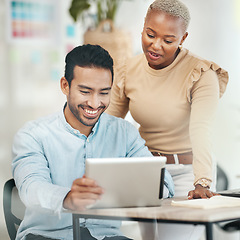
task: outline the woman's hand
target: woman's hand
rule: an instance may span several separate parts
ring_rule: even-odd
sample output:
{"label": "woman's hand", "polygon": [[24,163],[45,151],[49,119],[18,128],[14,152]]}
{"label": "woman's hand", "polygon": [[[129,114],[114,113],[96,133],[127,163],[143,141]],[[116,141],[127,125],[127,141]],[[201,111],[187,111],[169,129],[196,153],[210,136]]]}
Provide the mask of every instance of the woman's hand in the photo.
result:
{"label": "woman's hand", "polygon": [[212,196],[219,195],[219,194],[213,192],[209,190],[209,189],[198,184],[195,186],[195,190],[189,191],[188,195],[188,199],[194,199],[201,198],[205,199],[207,198],[211,198]]}
{"label": "woman's hand", "polygon": [[76,210],[81,210],[79,211],[85,210],[87,206],[94,204],[98,199],[100,199],[104,191],[103,190],[100,186],[98,186],[94,180],[89,178],[84,177],[75,180],[72,185],[71,190],[66,196],[63,202],[63,206],[65,209]]}

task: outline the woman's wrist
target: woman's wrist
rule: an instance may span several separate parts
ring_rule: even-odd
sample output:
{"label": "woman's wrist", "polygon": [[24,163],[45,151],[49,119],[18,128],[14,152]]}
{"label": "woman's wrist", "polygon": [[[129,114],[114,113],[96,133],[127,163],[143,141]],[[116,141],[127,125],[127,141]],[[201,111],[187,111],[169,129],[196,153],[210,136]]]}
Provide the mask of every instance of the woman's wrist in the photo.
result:
{"label": "woman's wrist", "polygon": [[200,178],[202,179],[198,179],[194,184],[195,188],[198,184],[199,185],[201,186],[209,189],[211,185],[211,180],[204,178]]}

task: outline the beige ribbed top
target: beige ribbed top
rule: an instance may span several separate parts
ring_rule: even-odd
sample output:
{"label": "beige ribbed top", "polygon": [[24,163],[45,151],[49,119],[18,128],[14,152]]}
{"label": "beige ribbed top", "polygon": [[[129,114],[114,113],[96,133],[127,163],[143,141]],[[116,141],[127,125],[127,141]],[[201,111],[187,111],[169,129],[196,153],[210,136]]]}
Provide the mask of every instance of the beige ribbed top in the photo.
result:
{"label": "beige ribbed top", "polygon": [[200,58],[192,54],[186,49],[182,49],[172,64],[165,68],[160,70],[155,70],[149,67],[144,54],[139,55],[127,60],[115,67],[115,75],[111,98],[111,103],[107,111],[110,114],[124,118],[129,109],[135,121],[140,124],[139,130],[142,137],[146,140],[146,144],[150,151],[158,151],[164,153],[181,153],[193,151],[193,166],[195,177],[195,181],[202,178],[212,179],[212,157],[211,128],[217,108],[219,99],[225,91],[228,80],[228,73],[224,70],[214,63]]}

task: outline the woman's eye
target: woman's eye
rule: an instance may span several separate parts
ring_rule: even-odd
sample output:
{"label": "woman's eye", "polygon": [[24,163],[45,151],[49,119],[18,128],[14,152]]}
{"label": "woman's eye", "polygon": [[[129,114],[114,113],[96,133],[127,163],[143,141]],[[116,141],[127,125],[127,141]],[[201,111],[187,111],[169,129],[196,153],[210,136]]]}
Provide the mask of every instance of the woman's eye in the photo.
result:
{"label": "woman's eye", "polygon": [[167,44],[171,44],[173,42],[169,40],[165,40],[165,41]]}
{"label": "woman's eye", "polygon": [[150,34],[148,34],[146,35],[150,38],[154,38],[154,35]]}

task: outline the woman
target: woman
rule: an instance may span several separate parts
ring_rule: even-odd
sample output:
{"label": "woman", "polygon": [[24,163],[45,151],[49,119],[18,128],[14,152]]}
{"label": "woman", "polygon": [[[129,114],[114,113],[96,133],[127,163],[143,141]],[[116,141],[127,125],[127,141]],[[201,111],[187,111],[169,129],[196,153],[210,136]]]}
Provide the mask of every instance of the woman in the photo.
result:
{"label": "woman", "polygon": [[190,16],[187,7],[178,0],[156,0],[150,6],[147,13],[142,34],[142,45],[143,53],[116,66],[114,84],[112,90],[111,103],[107,111],[110,114],[124,118],[129,109],[134,119],[140,126],[139,130],[149,149],[155,155],[163,155],[167,157],[167,167],[173,178],[175,185],[175,196],[186,196],[190,199],[195,198],[209,198],[214,195],[215,185],[215,171],[210,134],[219,99],[225,91],[228,80],[228,73],[216,64],[194,55],[182,46],[188,35],[187,28],[189,24]]}

